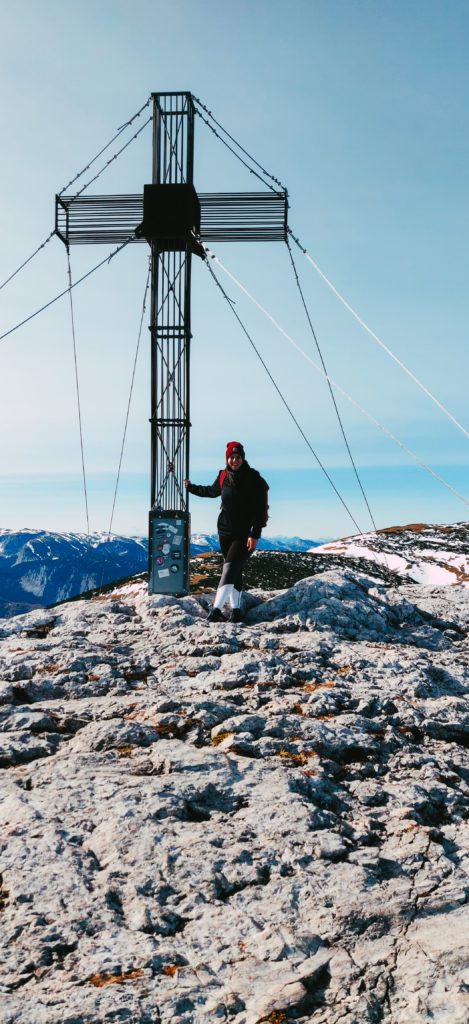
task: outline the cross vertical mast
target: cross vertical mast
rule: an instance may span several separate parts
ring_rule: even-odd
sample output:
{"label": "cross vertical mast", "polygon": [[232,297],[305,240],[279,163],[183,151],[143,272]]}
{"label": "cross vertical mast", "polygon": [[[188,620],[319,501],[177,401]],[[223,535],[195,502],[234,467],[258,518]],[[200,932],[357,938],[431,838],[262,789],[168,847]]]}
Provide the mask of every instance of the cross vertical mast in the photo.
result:
{"label": "cross vertical mast", "polygon": [[[150,588],[152,592],[184,591],[188,589],[187,571],[190,539],[189,530],[188,499],[183,480],[189,476],[190,341],[191,337],[190,302],[192,244],[190,229],[197,226],[197,199],[193,184],[194,142],[194,107],[191,93],[155,93],[153,97],[153,154],[152,187],[145,186],[144,205],[144,225],[150,224],[151,264],[151,453]],[[178,531],[184,526],[179,560],[164,556],[169,542],[171,550],[168,555],[177,554],[171,546],[171,522],[165,535],[163,519],[177,513]],[[159,576],[168,569],[174,576]]]}
{"label": "cross vertical mast", "polygon": [[[190,316],[191,248],[187,238],[183,248],[174,248],[182,242],[173,236],[178,224],[168,224],[169,238],[156,238],[151,244],[152,293],[150,330],[151,334],[151,508],[187,511],[187,499],[183,482],[189,474],[189,370],[191,329]],[[191,95],[187,93],[171,94],[153,94],[153,186],[193,185],[193,156],[194,110]],[[181,191],[170,189],[167,194],[170,199]]]}

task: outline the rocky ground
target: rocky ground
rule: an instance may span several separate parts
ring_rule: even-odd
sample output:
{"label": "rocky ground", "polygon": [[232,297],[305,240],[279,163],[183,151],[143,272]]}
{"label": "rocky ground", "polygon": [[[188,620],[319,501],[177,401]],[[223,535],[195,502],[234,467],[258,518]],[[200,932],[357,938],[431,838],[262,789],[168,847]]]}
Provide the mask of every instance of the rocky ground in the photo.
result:
{"label": "rocky ground", "polygon": [[1,625],[0,671],[3,847],[0,904],[3,955],[1,1020],[6,1024],[205,1024],[209,1022],[347,1024],[384,1021],[388,1024],[466,1024],[469,1014],[468,923],[469,825],[467,588],[386,584],[356,569],[334,569],[279,592],[251,591],[246,626],[206,623],[207,594],[180,599],[147,596],[143,583],[131,584],[113,593],[6,620]]}

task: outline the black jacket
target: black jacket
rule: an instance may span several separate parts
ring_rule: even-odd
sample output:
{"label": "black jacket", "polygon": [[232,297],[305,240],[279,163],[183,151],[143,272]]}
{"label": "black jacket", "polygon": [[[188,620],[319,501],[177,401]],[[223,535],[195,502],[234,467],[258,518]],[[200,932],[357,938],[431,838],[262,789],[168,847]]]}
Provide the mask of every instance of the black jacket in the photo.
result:
{"label": "black jacket", "polygon": [[265,489],[259,473],[244,461],[241,467],[233,474],[234,484],[230,484],[228,472],[223,482],[223,487],[220,487],[220,471],[212,485],[202,486],[191,484],[188,488],[189,492],[200,497],[221,497],[221,509],[217,524],[219,534],[229,535],[234,539],[243,539],[249,536],[256,538],[261,537],[263,517],[265,512]]}

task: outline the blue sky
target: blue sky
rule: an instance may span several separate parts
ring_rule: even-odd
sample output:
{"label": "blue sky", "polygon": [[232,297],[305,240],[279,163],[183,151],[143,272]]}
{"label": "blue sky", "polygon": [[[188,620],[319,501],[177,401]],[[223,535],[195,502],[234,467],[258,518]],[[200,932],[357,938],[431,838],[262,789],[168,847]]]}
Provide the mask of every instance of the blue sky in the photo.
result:
{"label": "blue sky", "polygon": [[[270,171],[287,184],[291,195],[290,223],[322,269],[376,332],[467,427],[469,293],[467,283],[469,112],[469,10],[466,3],[311,0],[237,2],[85,0],[78,7],[66,2],[21,0],[2,15],[0,204],[2,231],[0,282],[47,236],[53,225],[54,195],[156,90],[190,89]],[[191,478],[201,483],[214,479],[228,439],[243,439],[250,460],[271,481],[271,533],[332,536],[357,532],[289,418],[201,261],[194,261],[193,301]],[[65,299],[0,344],[0,526],[85,530],[69,309]],[[108,528],[147,266],[146,247],[132,246],[75,291],[75,313],[92,530]],[[468,441],[363,332],[298,253],[302,283],[330,375],[467,498]],[[378,526],[417,521],[449,522],[467,518],[467,507],[427,475],[345,401],[338,398],[346,430]],[[230,283],[223,282],[311,441],[364,531],[371,522],[352,478],[325,384]],[[278,245],[218,245],[219,256],[314,358],[312,343],[293,282],[286,247]],[[145,533],[147,520],[149,445],[149,343],[143,333],[114,529],[118,532]],[[66,254],[56,239],[0,293],[0,334],[66,286]],[[196,120],[195,181],[201,191],[254,188],[254,180]],[[151,137],[147,130],[90,191],[137,193],[150,178]],[[72,271],[75,279],[106,254],[104,247],[72,248]],[[193,530],[214,529],[216,503],[192,500]]]}

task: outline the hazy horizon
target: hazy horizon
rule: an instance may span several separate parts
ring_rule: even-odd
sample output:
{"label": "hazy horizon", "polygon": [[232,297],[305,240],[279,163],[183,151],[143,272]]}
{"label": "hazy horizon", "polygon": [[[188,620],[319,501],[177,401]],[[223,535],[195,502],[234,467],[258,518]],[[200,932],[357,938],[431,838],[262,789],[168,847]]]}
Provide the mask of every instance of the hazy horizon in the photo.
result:
{"label": "hazy horizon", "polygon": [[[356,528],[338,502],[331,513],[329,491],[330,487],[318,469],[264,470],[269,484],[269,523],[263,533],[266,537],[278,535],[311,538],[335,538],[373,531],[373,527],[351,469],[336,467],[331,474],[352,511],[360,529]],[[0,476],[0,527],[13,530],[27,528],[66,532],[86,533],[86,524],[82,477],[78,474],[37,474]],[[377,528],[420,522],[447,524],[463,521],[464,517],[459,514],[459,504],[449,492],[445,504],[434,495],[438,484],[417,468],[398,466],[366,467],[362,472]],[[113,533],[129,536],[144,536],[147,532],[149,492],[149,476],[145,473],[122,473],[112,528]],[[91,532],[108,532],[116,479],[114,474],[89,474],[88,487]],[[191,529],[193,533],[215,533],[220,501],[190,497]],[[466,466],[434,467],[444,470],[456,488],[464,486],[467,473]],[[194,482],[211,483],[217,471],[216,465],[212,474],[202,470],[192,473]],[[424,477],[423,481],[414,478],[416,473]],[[439,516],[443,507],[447,514]]]}

